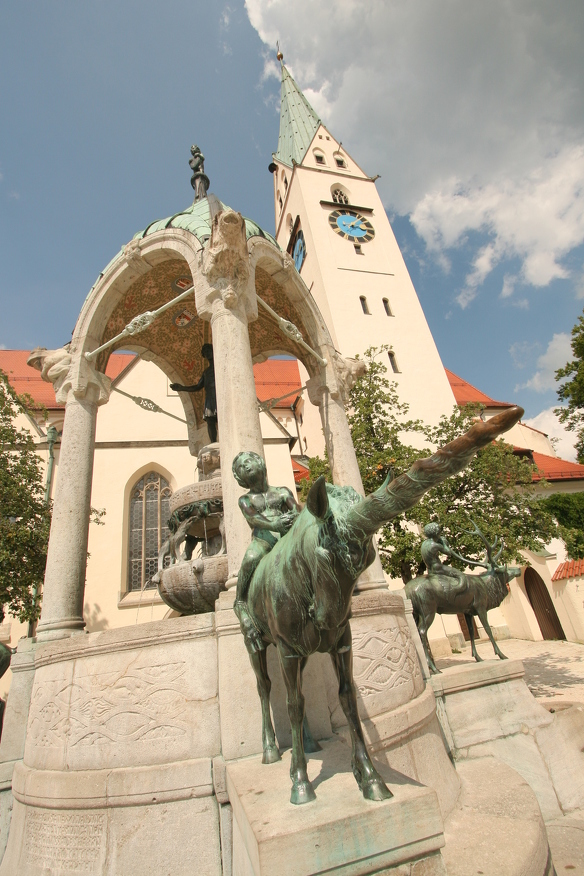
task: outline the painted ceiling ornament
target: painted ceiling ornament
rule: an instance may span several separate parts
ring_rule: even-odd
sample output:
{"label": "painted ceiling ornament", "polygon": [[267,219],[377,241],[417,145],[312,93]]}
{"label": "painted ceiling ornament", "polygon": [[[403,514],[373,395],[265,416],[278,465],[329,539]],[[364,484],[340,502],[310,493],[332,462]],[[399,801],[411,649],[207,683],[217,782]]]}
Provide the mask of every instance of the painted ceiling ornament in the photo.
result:
{"label": "painted ceiling ornament", "polygon": [[191,185],[195,193],[194,203],[206,197],[210,182],[209,178],[204,174],[204,162],[205,158],[200,149],[196,144],[191,147],[191,158],[189,161],[189,165],[192,171]]}
{"label": "painted ceiling ornament", "polygon": [[174,315],[174,323],[178,328],[183,328],[189,325],[195,318],[196,314],[186,309]]}

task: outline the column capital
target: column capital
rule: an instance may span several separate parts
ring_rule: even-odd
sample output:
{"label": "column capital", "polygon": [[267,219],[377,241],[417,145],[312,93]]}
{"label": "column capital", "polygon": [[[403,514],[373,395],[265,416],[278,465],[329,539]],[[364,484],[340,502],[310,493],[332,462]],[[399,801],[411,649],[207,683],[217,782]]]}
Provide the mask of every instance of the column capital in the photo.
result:
{"label": "column capital", "polygon": [[328,392],[333,399],[340,399],[345,406],[348,402],[350,391],[358,380],[366,371],[366,365],[364,361],[351,358],[344,358],[335,349],[326,352],[328,363],[327,368],[309,379],[306,384],[310,400],[315,405],[321,404],[324,393]]}
{"label": "column capital", "polygon": [[40,347],[33,350],[27,360],[27,364],[41,372],[42,379],[53,384],[55,391],[56,399],[59,404],[66,404],[70,390],[78,400],[92,394],[97,395],[97,405],[108,402],[111,389],[111,379],[94,368],[85,358],[82,352],[72,353],[69,344],[54,350],[49,350]]}
{"label": "column capital", "polygon": [[195,294],[197,311],[202,318],[210,320],[225,311],[243,310],[248,322],[257,319],[257,303],[252,273],[250,268],[246,237],[245,222],[241,214],[231,210],[224,210],[214,215],[209,243],[203,252],[201,260],[202,275],[196,282]]}

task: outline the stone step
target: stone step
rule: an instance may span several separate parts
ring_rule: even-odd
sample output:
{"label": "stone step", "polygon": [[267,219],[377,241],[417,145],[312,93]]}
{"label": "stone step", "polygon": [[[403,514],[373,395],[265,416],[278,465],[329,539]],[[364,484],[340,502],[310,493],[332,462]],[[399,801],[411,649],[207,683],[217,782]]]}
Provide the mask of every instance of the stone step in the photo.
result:
{"label": "stone step", "polygon": [[461,794],[456,807],[447,819],[444,832],[446,843],[442,853],[448,876],[555,876],[545,827],[534,792],[521,776],[508,766],[491,757],[464,760],[457,763],[457,772],[461,780]]}

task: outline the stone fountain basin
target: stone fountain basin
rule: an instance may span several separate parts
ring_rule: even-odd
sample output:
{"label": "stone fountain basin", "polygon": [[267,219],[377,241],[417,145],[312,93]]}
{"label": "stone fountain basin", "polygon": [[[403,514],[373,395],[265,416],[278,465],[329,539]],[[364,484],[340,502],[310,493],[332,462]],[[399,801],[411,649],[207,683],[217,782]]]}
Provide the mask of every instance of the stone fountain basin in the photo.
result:
{"label": "stone fountain basin", "polygon": [[196,482],[176,490],[169,499],[169,509],[171,514],[178,509],[186,505],[206,500],[222,498],[222,491],[221,478],[216,478],[206,481]]}
{"label": "stone fountain basin", "polygon": [[228,577],[228,559],[226,555],[199,558],[193,561],[183,561],[161,571],[158,586],[159,595],[169,607],[182,614],[189,615],[214,611],[216,601],[220,592],[225,590],[225,583]]}

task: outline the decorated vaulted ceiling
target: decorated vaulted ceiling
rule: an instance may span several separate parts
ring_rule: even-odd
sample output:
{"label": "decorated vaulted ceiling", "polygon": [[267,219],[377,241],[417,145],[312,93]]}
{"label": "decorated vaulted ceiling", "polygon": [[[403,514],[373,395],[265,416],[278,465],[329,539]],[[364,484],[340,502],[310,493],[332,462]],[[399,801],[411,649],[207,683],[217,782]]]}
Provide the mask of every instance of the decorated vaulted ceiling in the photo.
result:
{"label": "decorated vaulted ceiling", "polygon": [[[127,339],[101,354],[97,363],[98,370],[104,371],[108,356],[115,350],[136,346],[153,354],[158,361],[166,362],[174,374],[174,378],[187,385],[197,381],[207,364],[200,353],[202,344],[213,341],[210,323],[197,317],[194,294],[157,318],[155,322],[133,339]],[[172,259],[157,265],[134,282],[114,308],[106,324],[102,344],[116,336],[136,315],[155,310],[181,293],[193,283],[187,263],[181,259]],[[300,346],[281,332],[275,319],[260,307],[257,321],[249,324],[251,354],[255,361],[264,355],[276,351],[293,355],[304,361],[307,354]],[[312,346],[310,332],[283,289],[266,271],[258,267],[255,276],[257,294],[281,316],[295,324],[301,332],[306,343]],[[191,396],[198,423],[202,422],[204,395],[199,394]]]}

